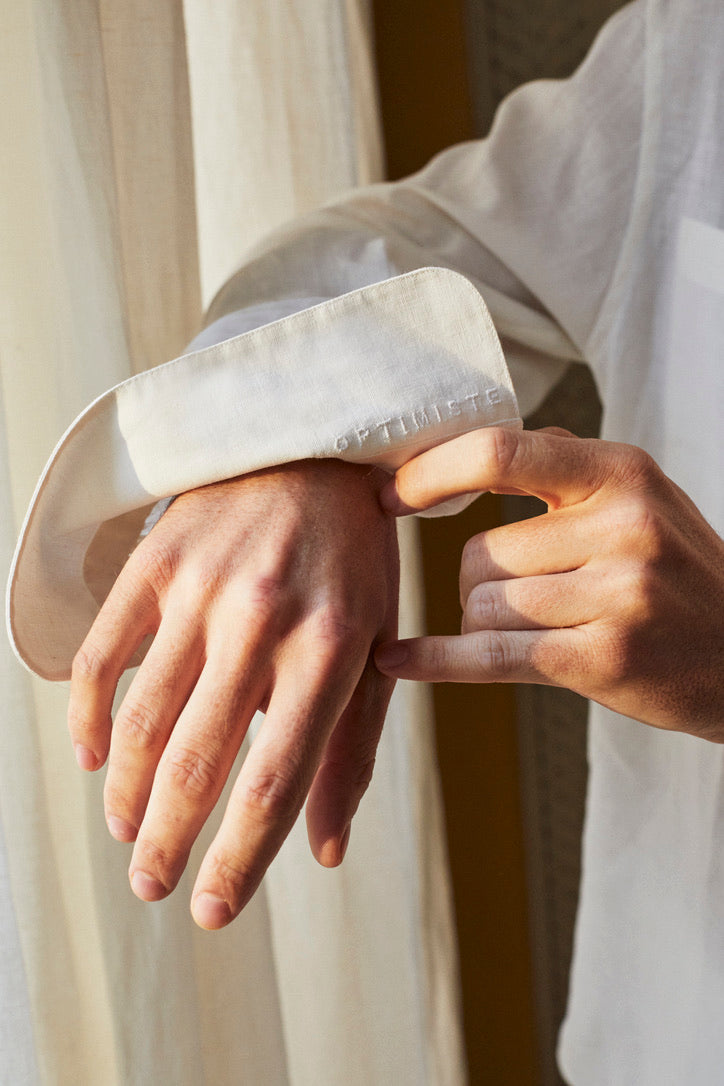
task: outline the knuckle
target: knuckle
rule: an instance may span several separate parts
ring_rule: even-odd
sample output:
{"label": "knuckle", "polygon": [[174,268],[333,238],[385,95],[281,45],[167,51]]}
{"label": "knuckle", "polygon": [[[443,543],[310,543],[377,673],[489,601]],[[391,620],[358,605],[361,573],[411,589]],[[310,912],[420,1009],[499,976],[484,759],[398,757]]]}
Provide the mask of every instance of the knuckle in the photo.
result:
{"label": "knuckle", "polygon": [[461,573],[479,560],[481,550],[482,536],[476,535],[468,539],[463,548],[461,559]]}
{"label": "knuckle", "polygon": [[499,599],[484,586],[478,585],[471,590],[466,603],[464,616],[467,626],[472,629],[498,629],[501,608]]}
{"label": "knuckle", "polygon": [[253,888],[259,880],[259,874],[252,866],[245,864],[238,858],[226,855],[213,854],[209,858],[206,879],[232,906],[237,905],[247,896],[248,888]]}
{"label": "knuckle", "polygon": [[315,612],[311,620],[311,630],[313,638],[318,644],[327,645],[333,648],[351,650],[361,642],[361,632],[359,624],[353,617],[352,610],[335,603],[327,603]]}
{"label": "knuckle", "polygon": [[274,824],[294,817],[301,807],[304,797],[299,783],[292,772],[277,767],[256,774],[241,785],[241,799],[246,809],[261,824]]}
{"label": "knuckle", "polygon": [[154,746],[158,737],[157,721],[149,707],[139,703],[135,703],[128,706],[123,706],[115,725],[115,730],[126,743],[140,751],[147,750]]}
{"label": "knuckle", "polygon": [[490,458],[491,466],[495,475],[500,478],[504,478],[508,476],[514,464],[519,446],[517,432],[503,427],[493,427],[481,433],[489,435],[487,441],[487,451]]}
{"label": "knuckle", "polygon": [[184,589],[201,604],[216,596],[225,579],[225,574],[220,565],[215,562],[207,555],[197,555],[187,563],[183,573]]}
{"label": "knuckle", "polygon": [[477,657],[476,663],[491,677],[495,676],[500,682],[516,673],[520,665],[520,659],[510,639],[492,630],[484,640],[475,640],[474,647]]}
{"label": "knuckle", "polygon": [[612,447],[615,459],[613,465],[613,476],[619,484],[635,492],[645,494],[658,490],[662,481],[665,477],[653,457],[642,448],[632,445],[617,445]]}
{"label": "knuckle", "polygon": [[645,450],[637,446],[631,445],[625,447],[625,452],[622,458],[622,463],[626,474],[634,481],[648,480],[654,477],[658,470],[655,461]]}
{"label": "knuckle", "polygon": [[669,533],[665,522],[658,508],[647,495],[641,493],[630,496],[620,509],[617,519],[628,544],[648,562],[654,564],[664,557],[667,547]]}
{"label": "knuckle", "polygon": [[169,585],[179,567],[180,556],[176,548],[158,536],[151,534],[136,548],[129,560],[129,570],[155,593],[159,593]]}
{"label": "knuckle", "polygon": [[261,611],[275,611],[280,601],[286,594],[286,584],[282,577],[272,574],[264,574],[258,573],[250,581],[250,602]]}
{"label": "knuckle", "polygon": [[180,873],[179,868],[183,867],[183,856],[179,856],[177,851],[151,837],[144,835],[137,845],[137,856],[139,865],[157,877],[168,890],[173,889]]}
{"label": "knuckle", "polygon": [[173,787],[185,797],[196,800],[208,798],[219,789],[221,775],[218,759],[202,752],[185,747],[171,747],[168,751],[163,763],[163,769]]}
{"label": "knuckle", "polygon": [[242,605],[243,610],[249,617],[250,623],[258,632],[262,633],[274,625],[286,599],[288,589],[282,578],[272,575],[256,574],[245,584]]}
{"label": "knuckle", "polygon": [[281,577],[235,570],[232,565],[213,556],[208,563],[193,572],[193,591],[210,601],[224,599],[227,616],[231,615],[236,623],[242,616],[244,630],[243,641],[250,645],[262,640],[283,621],[293,603],[288,586]]}
{"label": "knuckle", "polygon": [[460,596],[462,605],[465,605],[466,597],[472,590],[475,584],[486,578],[486,558],[487,554],[485,533],[480,533],[467,540],[462,551],[459,581]]}
{"label": "knuckle", "polygon": [[344,792],[350,790],[357,796],[361,797],[370,785],[373,775],[376,760],[374,755],[367,754],[359,758],[351,758],[347,760],[331,759],[324,763],[324,772],[333,791]]}
{"label": "knuckle", "polygon": [[108,655],[98,646],[90,642],[85,642],[75,655],[72,666],[72,679],[92,684],[99,685],[111,678],[113,671],[112,663]]}

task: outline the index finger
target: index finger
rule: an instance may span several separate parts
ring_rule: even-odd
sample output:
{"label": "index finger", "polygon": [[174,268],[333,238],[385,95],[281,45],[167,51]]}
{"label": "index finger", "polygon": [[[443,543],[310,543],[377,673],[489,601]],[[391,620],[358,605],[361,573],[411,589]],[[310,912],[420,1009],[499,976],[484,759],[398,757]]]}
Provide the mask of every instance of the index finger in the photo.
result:
{"label": "index finger", "polygon": [[483,491],[534,495],[555,508],[583,501],[601,486],[612,470],[615,449],[624,447],[597,440],[576,438],[553,431],[527,431],[496,427],[489,427],[467,433],[418,455],[401,468],[381,492],[380,499],[384,509],[397,516],[424,510],[455,496]]}
{"label": "index finger", "polygon": [[155,632],[161,618],[158,602],[144,587],[137,588],[122,575],[115,584],[73,661],[68,714],[68,727],[80,769],[91,770],[99,768],[107,758],[111,732],[111,712],[116,689],[121,675],[145,637]]}

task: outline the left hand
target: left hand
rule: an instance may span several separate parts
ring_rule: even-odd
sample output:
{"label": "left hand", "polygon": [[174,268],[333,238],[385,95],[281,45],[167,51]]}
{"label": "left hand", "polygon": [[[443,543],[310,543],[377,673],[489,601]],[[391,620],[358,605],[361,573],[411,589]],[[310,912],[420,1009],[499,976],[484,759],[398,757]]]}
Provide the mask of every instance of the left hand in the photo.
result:
{"label": "left hand", "polygon": [[[397,611],[397,542],[394,522],[380,510],[378,495],[385,473],[335,460],[308,460],[268,469],[182,494],[129,557],[74,661],[68,721],[79,764],[90,771],[109,761],[104,793],[108,827],[116,839],[135,842],[129,873],[135,894],[148,902],[167,896],[178,883],[193,843],[220,796],[254,712],[260,708],[267,714],[235,781],[221,826],[201,865],[192,900],[193,917],[204,928],[224,927],[245,907],[307,798],[308,835],[316,858],[327,867],[342,862],[351,821],[371,777],[376,748],[393,684],[371,665],[371,646],[395,636]],[[155,637],[111,724],[112,703],[119,677],[138,646],[149,633]]]}
{"label": "left hand", "polygon": [[478,534],[465,546],[460,575],[462,634],[456,637],[427,637],[392,643],[378,648],[375,659],[381,671],[397,678],[437,681],[541,683],[569,688],[625,715],[660,728],[684,731],[720,742],[724,741],[724,544],[691,501],[640,448],[575,437],[563,431],[524,432],[491,427],[464,435],[410,460],[380,494],[383,507],[398,515],[422,510],[458,494],[480,490],[536,495],[549,505],[547,514]]}

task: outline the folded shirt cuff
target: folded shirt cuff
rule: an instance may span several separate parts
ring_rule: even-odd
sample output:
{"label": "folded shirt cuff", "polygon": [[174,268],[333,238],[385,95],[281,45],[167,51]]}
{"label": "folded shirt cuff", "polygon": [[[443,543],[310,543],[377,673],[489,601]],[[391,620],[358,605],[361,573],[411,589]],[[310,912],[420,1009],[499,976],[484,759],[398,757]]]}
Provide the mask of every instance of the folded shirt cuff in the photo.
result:
{"label": "folded shirt cuff", "polygon": [[[521,425],[515,395],[495,330],[481,296],[467,279],[447,269],[425,268],[327,300],[264,325],[198,349],[117,385],[91,404],[64,434],[42,475],[26,518],[12,566],[7,598],[8,631],[17,655],[29,668],[48,679],[68,679],[72,661],[154,505],[163,498],[272,465],[301,459],[334,457],[393,470],[428,447],[482,425]],[[216,335],[209,328],[195,342],[204,344]]]}

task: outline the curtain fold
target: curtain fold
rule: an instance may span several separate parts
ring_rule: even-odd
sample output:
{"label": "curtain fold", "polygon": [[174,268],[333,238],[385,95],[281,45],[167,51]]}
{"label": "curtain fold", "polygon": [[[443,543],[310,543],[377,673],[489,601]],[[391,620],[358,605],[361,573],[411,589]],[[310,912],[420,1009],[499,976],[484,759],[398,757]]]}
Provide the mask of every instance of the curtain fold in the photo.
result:
{"label": "curtain fold", "polygon": [[[4,0],[0,58],[0,141],[8,150],[0,185],[0,407],[8,460],[0,472],[4,563],[40,470],[55,441],[78,411],[109,385],[179,354],[200,325],[203,307],[260,236],[279,223],[381,173],[368,8],[364,0],[266,0],[262,3],[81,0]],[[14,968],[0,978],[0,1010],[16,1014],[15,1052],[0,1051],[0,1067],[17,1069],[14,1082],[117,1084],[351,1086],[390,1082],[455,1086],[464,1081],[450,900],[429,707],[425,691],[402,686],[395,695],[380,751],[376,778],[354,823],[348,858],[336,872],[316,867],[299,824],[245,913],[222,933],[196,930],[187,911],[193,873],[214,826],[204,831],[182,883],[169,900],[148,907],[135,899],[127,886],[128,849],[110,840],[102,819],[102,778],[78,774],[63,724],[68,690],[25,675],[4,643],[0,659],[4,712],[0,740],[0,811],[7,855],[3,919]],[[404,541],[408,631],[419,626],[415,541],[408,527]]]}

